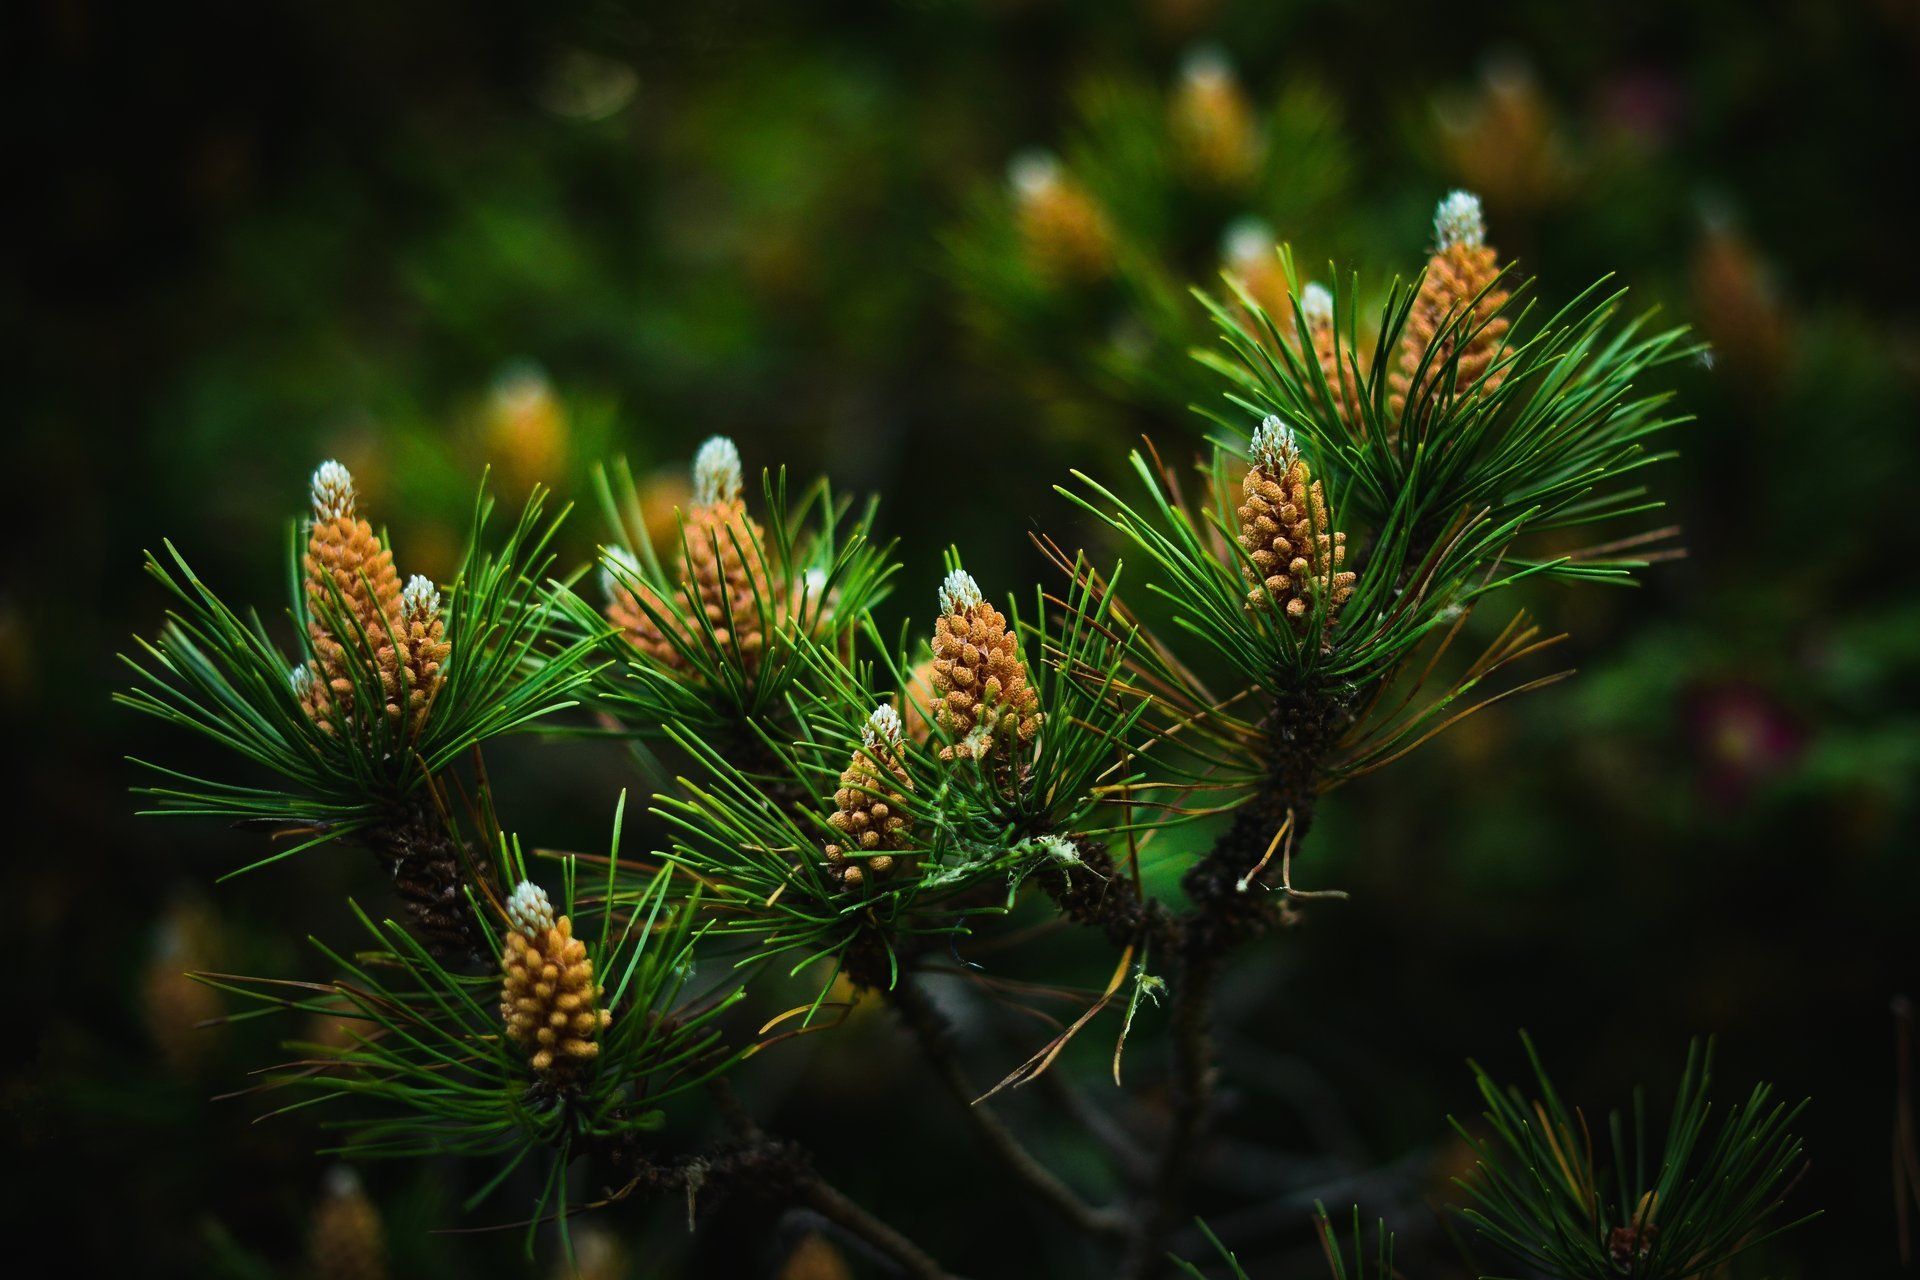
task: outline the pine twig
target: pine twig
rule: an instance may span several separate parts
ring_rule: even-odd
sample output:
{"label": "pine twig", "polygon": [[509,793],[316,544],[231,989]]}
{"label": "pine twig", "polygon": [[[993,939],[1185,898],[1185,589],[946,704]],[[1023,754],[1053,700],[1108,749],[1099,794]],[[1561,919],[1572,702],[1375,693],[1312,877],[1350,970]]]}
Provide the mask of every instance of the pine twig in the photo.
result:
{"label": "pine twig", "polygon": [[1173,1117],[1159,1154],[1152,1185],[1121,1274],[1131,1280],[1146,1280],[1163,1269],[1165,1241],[1185,1200],[1197,1155],[1211,1121],[1213,1106],[1213,1047],[1209,1027],[1212,988],[1219,970],[1219,957],[1208,950],[1190,951],[1174,978],[1170,1019]]}
{"label": "pine twig", "polygon": [[899,1231],[862,1208],[843,1193],[816,1175],[799,1189],[798,1200],[825,1219],[860,1239],[897,1265],[902,1274],[921,1280],[952,1280],[934,1259]]}
{"label": "pine twig", "polygon": [[[934,1258],[904,1234],[865,1209],[827,1181],[808,1162],[797,1173],[797,1181],[790,1194],[793,1202],[804,1206],[866,1244],[895,1265],[899,1273],[917,1280],[954,1280]],[[750,1149],[787,1147],[793,1146],[768,1136],[753,1119],[725,1078],[717,1078],[707,1086],[716,1110],[737,1142]]]}
{"label": "pine twig", "polygon": [[978,1092],[961,1065],[951,1043],[949,1025],[911,975],[904,974],[887,995],[922,1048],[929,1065],[958,1104],[982,1146],[1014,1177],[1078,1232],[1095,1237],[1123,1238],[1128,1230],[1125,1216],[1113,1209],[1094,1209],[1044,1167],[986,1105],[974,1102]]}

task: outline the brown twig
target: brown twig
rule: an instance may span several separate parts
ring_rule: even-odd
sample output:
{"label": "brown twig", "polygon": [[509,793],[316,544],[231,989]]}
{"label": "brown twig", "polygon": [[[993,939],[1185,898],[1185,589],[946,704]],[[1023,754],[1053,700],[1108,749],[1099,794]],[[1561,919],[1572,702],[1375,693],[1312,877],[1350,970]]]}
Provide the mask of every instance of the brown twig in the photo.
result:
{"label": "brown twig", "polygon": [[961,1108],[978,1140],[1006,1171],[1077,1231],[1096,1237],[1119,1238],[1128,1234],[1125,1216],[1111,1209],[1093,1209],[1040,1163],[986,1105],[973,1102],[978,1093],[958,1059],[951,1042],[951,1029],[944,1016],[935,1008],[912,974],[903,974],[887,996],[919,1044],[930,1067]]}
{"label": "brown twig", "polygon": [[1165,1240],[1184,1204],[1193,1168],[1211,1120],[1213,1100],[1213,1048],[1209,1027],[1212,990],[1220,958],[1209,949],[1189,952],[1174,977],[1170,1024],[1172,1067],[1170,1086],[1173,1114],[1156,1165],[1153,1185],[1143,1208],[1121,1274],[1133,1280],[1144,1280],[1162,1271]]}
{"label": "brown twig", "polygon": [[[1186,1205],[1190,1183],[1212,1121],[1214,1069],[1210,1020],[1213,989],[1227,955],[1242,942],[1264,933],[1282,918],[1261,875],[1277,842],[1289,849],[1282,866],[1290,874],[1291,850],[1303,840],[1312,824],[1319,790],[1320,766],[1345,732],[1349,710],[1342,701],[1322,695],[1304,694],[1278,700],[1264,723],[1269,773],[1264,785],[1181,884],[1192,904],[1171,932],[1179,962],[1172,977],[1170,1093],[1173,1113],[1161,1147],[1152,1187],[1142,1206],[1122,1274],[1132,1280],[1145,1280],[1163,1271],[1166,1238]],[[1298,897],[1285,873],[1282,882],[1290,897]]]}
{"label": "brown twig", "polygon": [[939,1263],[904,1234],[866,1210],[825,1180],[813,1166],[809,1154],[796,1143],[768,1135],[755,1121],[724,1078],[709,1082],[708,1092],[730,1136],[727,1143],[709,1155],[661,1163],[635,1144],[625,1142],[607,1152],[613,1164],[628,1176],[628,1183],[609,1198],[677,1193],[686,1195],[690,1228],[699,1207],[732,1193],[806,1207],[863,1243],[894,1266],[895,1273],[917,1280],[954,1280]]}

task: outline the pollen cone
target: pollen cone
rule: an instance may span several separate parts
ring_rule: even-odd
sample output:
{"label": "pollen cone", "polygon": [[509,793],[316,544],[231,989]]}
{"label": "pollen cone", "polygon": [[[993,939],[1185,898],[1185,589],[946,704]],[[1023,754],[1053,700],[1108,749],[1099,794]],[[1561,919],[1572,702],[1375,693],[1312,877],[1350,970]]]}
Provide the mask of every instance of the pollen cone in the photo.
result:
{"label": "pollen cone", "polygon": [[1174,144],[1177,163],[1194,179],[1209,186],[1234,187],[1244,184],[1258,167],[1262,149],[1251,103],[1224,55],[1217,48],[1203,47],[1188,55],[1170,104],[1169,132]]}
{"label": "pollen cone", "polygon": [[1311,351],[1325,381],[1335,410],[1342,422],[1356,433],[1364,433],[1364,420],[1360,411],[1361,393],[1356,381],[1350,351],[1342,351],[1337,339],[1333,297],[1327,289],[1317,284],[1309,284],[1301,291],[1300,310],[1306,324],[1305,344]]}
{"label": "pollen cone", "polygon": [[1402,433],[1421,424],[1430,412],[1430,398],[1443,392],[1448,362],[1458,358],[1452,394],[1458,396],[1497,389],[1503,373],[1487,373],[1510,326],[1508,318],[1494,314],[1508,301],[1507,291],[1494,287],[1501,271],[1496,250],[1485,242],[1485,229],[1478,199],[1467,192],[1455,192],[1440,204],[1435,220],[1438,248],[1429,262],[1399,345],[1397,367],[1389,376],[1391,418]]}
{"label": "pollen cone", "polygon": [[1010,180],[1014,190],[1016,220],[1029,264],[1037,274],[1059,284],[1091,284],[1106,278],[1115,267],[1115,235],[1107,216],[1092,194],[1065,172],[1057,160],[1043,152],[1028,152],[1016,157],[1010,166]]}
{"label": "pollen cone", "polygon": [[829,872],[849,888],[886,878],[897,870],[901,860],[893,856],[909,847],[911,823],[903,810],[904,794],[912,789],[905,769],[899,762],[903,729],[900,715],[890,706],[882,705],[873,712],[863,733],[863,741],[840,776],[840,786],[835,795],[837,809],[827,820],[843,839],[825,846]]}
{"label": "pollen cone", "polygon": [[404,720],[408,736],[417,737],[444,680],[443,670],[451,649],[444,638],[440,593],[429,579],[415,574],[402,593],[395,627],[375,654],[389,719],[398,727]]}
{"label": "pollen cone", "polygon": [[764,531],[746,512],[744,501],[736,497],[696,508],[688,515],[685,531],[693,606],[701,610],[722,652],[731,652],[748,672],[756,669],[763,655],[767,638],[763,628],[762,607],[775,607],[782,598],[773,591],[773,577],[764,558]]}
{"label": "pollen cone", "polygon": [[[663,667],[674,669],[685,666],[681,645],[676,643],[661,623],[672,624],[675,618],[670,606],[641,578],[638,562],[622,548],[614,547],[607,550],[609,566],[603,573],[603,585],[607,598],[606,615],[633,645]],[[671,633],[685,643],[686,638],[675,628]]]}
{"label": "pollen cone", "polygon": [[672,549],[679,568],[679,586],[671,603],[640,577],[637,564],[624,552],[609,552],[609,559],[622,570],[603,579],[608,598],[607,616],[638,649],[669,669],[687,666],[683,650],[705,645],[710,631],[713,644],[749,672],[756,670],[765,653],[769,617],[777,626],[799,600],[799,586],[780,582],[766,555],[767,539],[763,527],[746,512],[739,454],[731,440],[717,436],[704,443],[694,459],[692,502]]}
{"label": "pollen cone", "polygon": [[973,577],[957,569],[948,577],[940,592],[942,612],[933,637],[934,721],[955,740],[940,751],[944,760],[1008,751],[1017,742],[1031,741],[1043,718],[1019,654],[1018,643],[1004,616],[983,598]]}
{"label": "pollen cone", "polygon": [[309,637],[315,657],[313,679],[302,695],[315,720],[330,730],[351,713],[353,682],[350,672],[389,638],[390,620],[398,617],[401,589],[390,551],[381,544],[367,521],[357,516],[351,476],[343,465],[330,460],[317,468],[312,481],[313,516],[303,563]]}
{"label": "pollen cone", "polygon": [[1246,608],[1261,611],[1276,603],[1301,635],[1311,623],[1316,595],[1325,599],[1325,626],[1331,627],[1340,609],[1353,593],[1355,573],[1341,569],[1346,555],[1346,534],[1334,530],[1320,482],[1312,479],[1307,462],[1300,458],[1284,425],[1277,417],[1268,417],[1253,436],[1253,462],[1243,481],[1243,504],[1237,509],[1241,522],[1240,544],[1252,561]]}
{"label": "pollen cone", "polygon": [[504,975],[500,1008],[508,1038],[525,1051],[535,1072],[566,1074],[598,1056],[600,1047],[594,1037],[612,1022],[611,1011],[595,1007],[604,990],[595,984],[593,966],[583,943],[573,937],[570,917],[554,918],[545,894],[530,884],[522,883],[509,905],[509,930],[501,963]]}
{"label": "pollen cone", "polygon": [[380,1215],[353,1172],[342,1165],[329,1172],[326,1190],[312,1217],[308,1243],[309,1269],[315,1280],[385,1280],[390,1275],[388,1252]]}

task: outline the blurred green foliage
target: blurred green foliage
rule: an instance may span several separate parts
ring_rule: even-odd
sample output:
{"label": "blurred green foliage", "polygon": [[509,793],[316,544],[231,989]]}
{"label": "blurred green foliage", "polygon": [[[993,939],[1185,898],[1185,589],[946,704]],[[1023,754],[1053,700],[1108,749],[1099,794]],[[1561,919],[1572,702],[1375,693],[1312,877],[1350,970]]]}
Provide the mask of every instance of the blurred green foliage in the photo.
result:
{"label": "blurred green foliage", "polygon": [[[1625,5],[1581,17],[1529,0],[1441,14],[1380,5],[1003,0],[624,9],[613,4],[120,8],[70,0],[9,14],[25,64],[8,82],[24,219],[4,286],[16,527],[0,556],[0,703],[23,751],[9,775],[17,951],[34,958],[14,997],[24,1031],[0,1076],[0,1120],[19,1165],[4,1220],[58,1240],[76,1271],[160,1275],[308,1274],[328,1166],[315,1129],[228,1093],[300,1030],[251,1021],[185,1033],[220,1007],[183,969],[320,974],[304,935],[345,936],[344,895],[382,892],[369,866],[307,858],[285,879],[210,883],[254,854],[239,834],[133,820],[125,754],[149,754],[156,730],[109,708],[117,651],[164,608],[138,553],[167,535],[232,599],[277,599],[283,529],[318,458],[346,460],[409,566],[447,577],[479,469],[490,463],[511,506],[535,479],[584,498],[589,464],[619,452],[666,492],[697,439],[731,433],[748,459],[876,492],[908,566],[900,595],[932,594],[943,546],[958,542],[980,580],[1018,586],[1043,576],[1030,528],[1071,545],[1100,535],[1049,489],[1072,466],[1111,478],[1143,430],[1177,461],[1202,434],[1186,402],[1209,391],[1182,354],[1206,329],[1186,283],[1214,289],[1231,227],[1258,218],[1310,264],[1336,257],[1374,282],[1418,269],[1435,195],[1468,184],[1485,197],[1493,241],[1556,298],[1605,271],[1715,344],[1715,358],[1672,379],[1694,423],[1660,480],[1691,553],[1630,593],[1540,593],[1539,612],[1568,631],[1578,682],[1475,718],[1422,760],[1329,799],[1304,873],[1355,896],[1234,970],[1222,1006],[1242,1017],[1222,1186],[1291,1185],[1291,1196],[1215,1190],[1205,1217],[1254,1276],[1321,1275],[1314,1198],[1386,1216],[1409,1275],[1463,1275],[1431,1209],[1462,1159],[1441,1118],[1470,1104],[1461,1059],[1516,1075],[1512,1028],[1530,1026],[1570,1098],[1611,1096],[1662,1071],[1689,1034],[1715,1032],[1725,1073],[1813,1096],[1803,1134],[1817,1161],[1795,1195],[1829,1214],[1739,1274],[1884,1275],[1896,1249],[1887,1157],[1895,1084],[1888,1000],[1920,982],[1912,840],[1920,749],[1920,614],[1913,601],[1920,274],[1906,179],[1920,117],[1903,107],[1920,48],[1911,5]],[[1074,1257],[997,1251],[1010,1235],[968,1223],[965,1136],[914,1109],[906,1048],[865,1011],[834,1036],[803,1038],[748,1086],[768,1124],[832,1157],[842,1125],[898,1127],[898,1165],[831,1171],[968,1274],[1075,1274]],[[469,1173],[432,1165],[362,1168],[395,1275],[518,1274],[518,1251],[491,1235],[445,1236]],[[1116,274],[1064,296],[1021,256],[1008,164],[1038,147],[1111,211]],[[1199,189],[1169,160],[1170,110],[1197,47],[1223,52],[1268,150],[1237,189]],[[556,847],[592,847],[627,772],[563,746],[523,746],[495,763],[512,824]],[[764,1273],[818,1245],[808,1223],[685,1237],[673,1204],[603,1224],[645,1250],[601,1247],[613,1275]],[[576,516],[562,558],[584,563],[599,532]],[[1014,1094],[1013,1119],[1048,1131],[1047,1103]],[[1009,1034],[1002,1069],[1029,1053],[1037,1032]]]}

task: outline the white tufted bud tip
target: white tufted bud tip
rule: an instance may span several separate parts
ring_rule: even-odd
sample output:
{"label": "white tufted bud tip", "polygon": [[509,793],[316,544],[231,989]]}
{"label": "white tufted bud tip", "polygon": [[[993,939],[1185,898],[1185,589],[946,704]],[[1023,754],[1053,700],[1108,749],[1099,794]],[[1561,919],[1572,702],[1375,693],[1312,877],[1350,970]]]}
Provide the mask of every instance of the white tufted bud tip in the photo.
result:
{"label": "white tufted bud tip", "polygon": [[1180,69],[1181,78],[1189,86],[1209,88],[1230,83],[1234,77],[1233,66],[1224,49],[1216,44],[1206,43],[1194,46],[1182,58]]}
{"label": "white tufted bud tip", "polygon": [[1334,300],[1330,290],[1317,283],[1309,283],[1303,288],[1299,298],[1301,311],[1308,325],[1313,327],[1332,326],[1334,319]]}
{"label": "white tufted bud tip", "polygon": [[1297,442],[1293,429],[1277,415],[1268,415],[1255,430],[1251,439],[1251,451],[1255,464],[1276,474],[1285,470],[1290,464],[1297,452]]}
{"label": "white tufted bud tip", "polygon": [[949,573],[939,589],[938,597],[942,614],[961,614],[982,602],[983,596],[975,579],[963,570],[956,569]]}
{"label": "white tufted bud tip", "polygon": [[715,436],[703,443],[695,455],[692,466],[693,501],[696,506],[709,506],[738,499],[743,488],[741,459],[735,443],[727,437]]}
{"label": "white tufted bud tip", "polygon": [[1464,190],[1455,190],[1442,200],[1437,207],[1434,222],[1437,250],[1442,251],[1458,246],[1478,248],[1484,245],[1486,237],[1485,223],[1480,199],[1472,193]]}
{"label": "white tufted bud tip", "polygon": [[1055,187],[1061,180],[1061,165],[1055,156],[1043,149],[1031,148],[1016,153],[1009,162],[1007,172],[1009,185],[1018,197],[1029,199],[1040,197]]}
{"label": "white tufted bud tip", "polygon": [[362,1181],[353,1169],[343,1164],[337,1164],[328,1169],[324,1176],[324,1187],[327,1195],[336,1199],[342,1199],[362,1196],[364,1192]]}
{"label": "white tufted bud tip", "polygon": [[439,617],[442,603],[441,594],[431,579],[415,574],[409,580],[401,593],[401,616],[404,623],[427,623]]}
{"label": "white tufted bud tip", "polygon": [[629,592],[628,582],[638,580],[640,573],[640,566],[636,557],[624,547],[614,545],[603,548],[601,566],[599,572],[599,582],[603,595],[610,604]]}
{"label": "white tufted bud tip", "polygon": [[863,727],[862,736],[863,746],[870,750],[877,749],[891,751],[900,745],[903,732],[902,720],[897,710],[888,703],[876,706]]}
{"label": "white tufted bud tip", "polygon": [[291,667],[289,674],[290,685],[295,697],[304,700],[312,694],[315,683],[314,673],[308,665],[302,663]]}
{"label": "white tufted bud tip", "polygon": [[355,514],[355,495],[351,475],[345,466],[333,459],[322,463],[314,472],[311,479],[311,493],[314,515],[317,520],[328,521]]}
{"label": "white tufted bud tip", "polygon": [[1241,270],[1260,265],[1273,256],[1277,242],[1273,227],[1263,219],[1250,215],[1245,215],[1235,219],[1227,228],[1222,239],[1223,256],[1228,266]]}
{"label": "white tufted bud tip", "polygon": [[506,912],[511,928],[530,939],[555,927],[555,918],[549,897],[543,889],[529,881],[521,881],[507,902]]}

